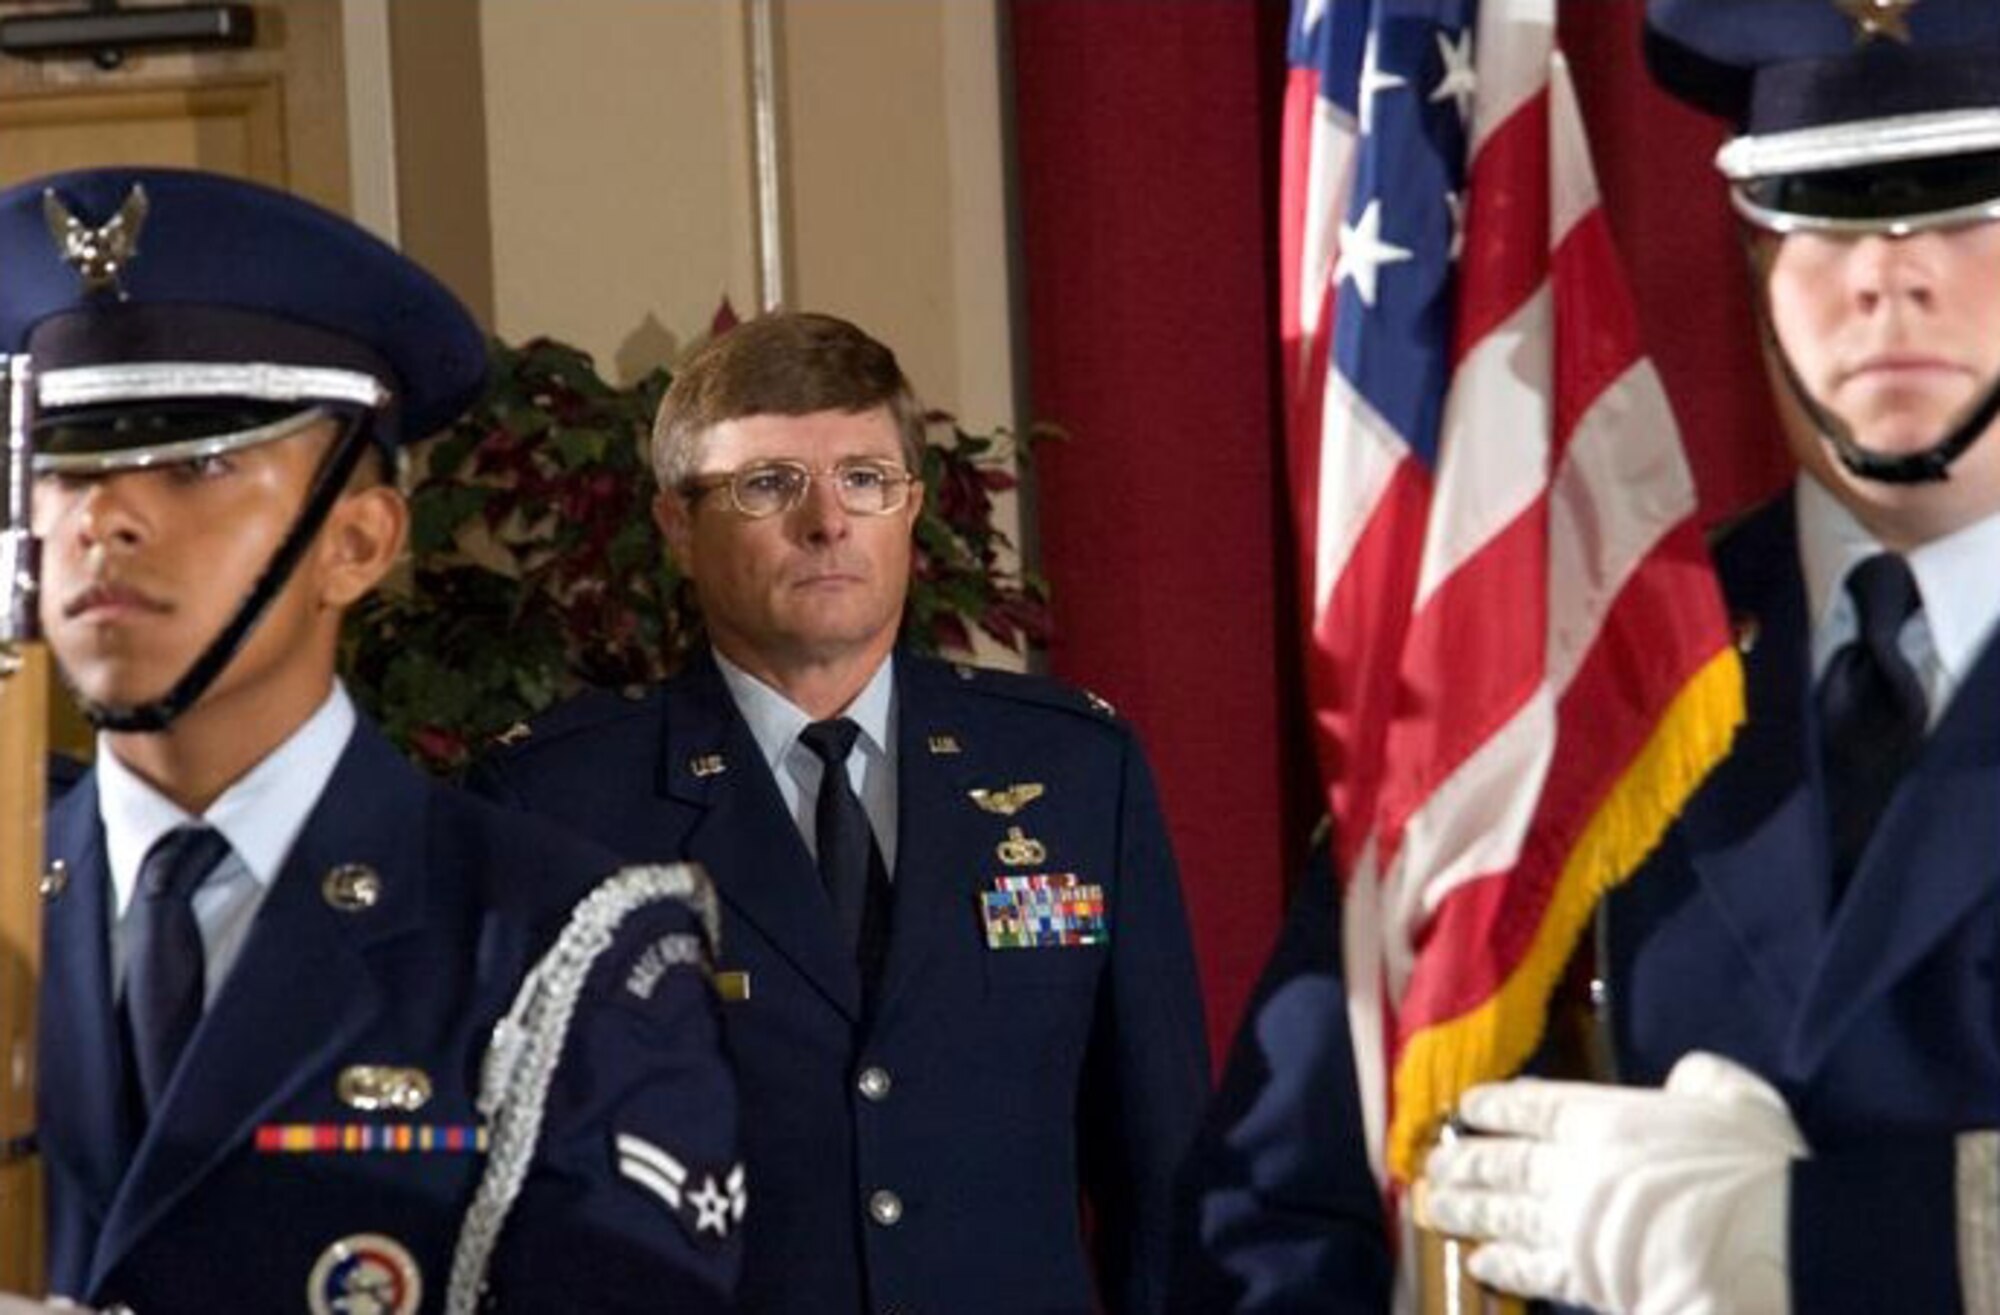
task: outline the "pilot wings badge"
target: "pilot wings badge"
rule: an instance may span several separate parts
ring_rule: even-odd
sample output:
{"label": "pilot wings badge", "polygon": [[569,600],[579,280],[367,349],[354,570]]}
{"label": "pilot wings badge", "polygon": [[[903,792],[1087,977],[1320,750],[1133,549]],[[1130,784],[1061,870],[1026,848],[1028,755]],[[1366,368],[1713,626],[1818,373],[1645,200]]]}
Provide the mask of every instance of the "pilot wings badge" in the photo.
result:
{"label": "pilot wings badge", "polygon": [[1045,786],[1040,782],[1017,783],[1000,789],[972,788],[966,793],[981,810],[1001,816],[1012,817],[1027,805],[1045,793]]}
{"label": "pilot wings badge", "polygon": [[142,185],[134,184],[116,213],[101,226],[93,227],[80,220],[53,189],[43,191],[43,210],[45,221],[62,259],[78,273],[88,294],[114,289],[122,295],[118,276],[138,256],[138,239],[151,204]]}

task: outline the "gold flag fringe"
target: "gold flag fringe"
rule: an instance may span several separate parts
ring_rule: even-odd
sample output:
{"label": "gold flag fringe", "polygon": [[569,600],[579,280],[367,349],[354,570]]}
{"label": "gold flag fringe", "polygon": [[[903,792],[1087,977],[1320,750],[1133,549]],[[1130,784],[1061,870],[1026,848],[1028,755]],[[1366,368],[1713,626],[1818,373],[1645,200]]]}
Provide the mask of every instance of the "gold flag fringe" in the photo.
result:
{"label": "gold flag fringe", "polygon": [[1673,698],[1651,736],[1592,817],[1563,866],[1549,904],[1528,952],[1492,996],[1476,1009],[1419,1031],[1408,1038],[1394,1075],[1394,1110],[1388,1140],[1388,1166],[1394,1179],[1407,1184],[1421,1171],[1421,1158],[1465,1089],[1513,1073],[1540,1045],[1550,995],[1599,899],[1639,867],[1702,780],[1727,752],[1745,713],[1743,679],[1737,652],[1726,647],[1704,664]]}

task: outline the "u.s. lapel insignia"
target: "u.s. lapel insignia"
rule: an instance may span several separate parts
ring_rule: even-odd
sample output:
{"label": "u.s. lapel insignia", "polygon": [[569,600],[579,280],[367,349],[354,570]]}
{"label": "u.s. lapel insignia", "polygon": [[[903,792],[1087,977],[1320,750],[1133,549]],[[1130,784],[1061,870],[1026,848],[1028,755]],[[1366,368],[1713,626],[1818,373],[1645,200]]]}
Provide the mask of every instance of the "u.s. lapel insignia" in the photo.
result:
{"label": "u.s. lapel insignia", "polygon": [[69,881],[69,874],[66,862],[57,858],[49,864],[38,882],[38,895],[44,903],[51,903],[60,898],[66,889]]}
{"label": "u.s. lapel insignia", "polygon": [[996,848],[996,854],[1000,861],[1011,867],[1038,866],[1047,860],[1047,847],[1039,840],[1026,835],[1019,826],[1008,827],[1008,835]]}
{"label": "u.s. lapel insignia", "polygon": [[710,753],[693,756],[688,760],[688,770],[696,779],[705,779],[723,774],[727,769],[727,763],[722,755]]}
{"label": "u.s. lapel insignia", "polygon": [[79,220],[53,188],[43,191],[43,217],[63,261],[74,269],[81,278],[86,294],[118,289],[119,275],[138,256],[138,238],[150,206],[144,187],[135,183],[112,218],[95,228]]}
{"label": "u.s. lapel insignia", "polygon": [[411,1112],[420,1109],[430,1101],[433,1093],[432,1078],[421,1068],[380,1065],[351,1065],[341,1070],[336,1081],[336,1093],[342,1103],[351,1108],[367,1112],[388,1110]]}
{"label": "u.s. lapel insignia", "polygon": [[928,737],[927,746],[930,753],[935,756],[960,754],[962,750],[956,736],[951,734],[933,734]]}
{"label": "u.s. lapel insignia", "polygon": [[371,909],[380,901],[383,891],[382,879],[377,871],[369,865],[354,863],[338,865],[328,871],[322,881],[322,896],[327,904],[338,911],[356,913]]}
{"label": "u.s. lapel insignia", "polygon": [[723,1173],[703,1172],[698,1176],[663,1146],[633,1133],[617,1133],[614,1138],[619,1174],[634,1186],[656,1198],[679,1223],[697,1245],[713,1248],[725,1244],[740,1226],[748,1207],[744,1167],[739,1163]]}
{"label": "u.s. lapel insignia", "polygon": [[422,1274],[413,1256],[401,1243],[382,1234],[364,1233],[345,1237],[329,1245],[314,1264],[306,1286],[311,1315],[332,1315],[366,1311],[373,1315],[414,1315],[421,1305],[423,1290]]}
{"label": "u.s. lapel insignia", "polygon": [[1045,786],[1038,782],[1025,782],[997,789],[973,788],[966,793],[979,808],[990,813],[1011,817],[1027,805],[1047,793]]}
{"label": "u.s. lapel insignia", "polygon": [[724,1003],[746,1003],[752,998],[751,975],[745,970],[724,970],[715,972],[713,979],[714,988],[719,999]]}

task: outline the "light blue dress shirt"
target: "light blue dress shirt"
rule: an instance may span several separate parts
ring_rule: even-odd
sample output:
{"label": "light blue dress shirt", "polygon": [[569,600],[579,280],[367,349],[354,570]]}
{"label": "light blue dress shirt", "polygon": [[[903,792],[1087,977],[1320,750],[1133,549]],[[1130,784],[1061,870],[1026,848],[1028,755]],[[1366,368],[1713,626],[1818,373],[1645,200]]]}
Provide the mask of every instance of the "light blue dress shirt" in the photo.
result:
{"label": "light blue dress shirt", "polygon": [[[749,728],[809,851],[817,857],[815,807],[823,766],[819,757],[799,743],[800,733],[814,720],[780,693],[716,652],[716,662],[734,701]],[[893,879],[896,861],[897,791],[896,716],[892,657],[882,663],[865,687],[840,714],[855,721],[861,730],[847,763],[850,781],[867,814],[887,871]]]}
{"label": "light blue dress shirt", "polygon": [[104,828],[116,913],[112,936],[114,987],[120,991],[133,949],[130,909],[141,864],[154,843],[176,827],[205,823],[229,841],[230,850],[197,890],[192,903],[205,948],[205,1004],[212,1001],[241,952],[257,912],[326,787],[356,725],[356,712],[343,687],[337,681],[322,705],[292,735],[223,792],[199,819],[191,816],[120,761],[104,735],[98,737],[96,756],[99,812]]}

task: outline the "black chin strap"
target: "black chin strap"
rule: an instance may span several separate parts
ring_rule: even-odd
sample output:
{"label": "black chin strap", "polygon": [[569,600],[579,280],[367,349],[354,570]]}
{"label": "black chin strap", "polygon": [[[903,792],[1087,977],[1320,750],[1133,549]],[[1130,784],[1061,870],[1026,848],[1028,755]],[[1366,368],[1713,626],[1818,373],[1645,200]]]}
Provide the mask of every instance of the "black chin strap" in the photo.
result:
{"label": "black chin strap", "polygon": [[341,432],[323,460],[297,518],[232,618],[177,682],[160,699],[140,705],[107,705],[79,698],[81,710],[93,727],[110,732],[156,732],[166,729],[172,721],[198,701],[235,656],[274,598],[283,588],[347,484],[370,440],[370,426],[366,414],[351,414],[343,418]]}
{"label": "black chin strap", "polygon": [[1893,456],[1870,451],[1858,442],[1846,422],[1812,396],[1797,373],[1775,330],[1769,305],[1768,277],[1752,254],[1751,264],[1760,337],[1778,365],[1786,389],[1834,452],[1841,464],[1857,477],[1881,483],[1900,485],[1942,482],[1950,478],[1949,468],[2000,415],[2000,374],[1996,376],[1979,400],[1936,442],[1916,452]]}

